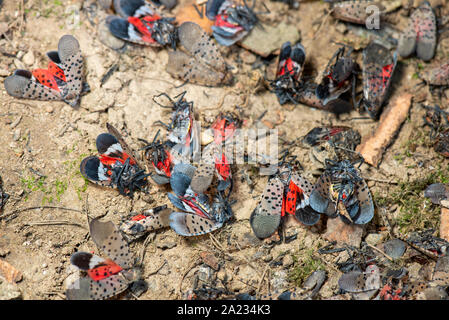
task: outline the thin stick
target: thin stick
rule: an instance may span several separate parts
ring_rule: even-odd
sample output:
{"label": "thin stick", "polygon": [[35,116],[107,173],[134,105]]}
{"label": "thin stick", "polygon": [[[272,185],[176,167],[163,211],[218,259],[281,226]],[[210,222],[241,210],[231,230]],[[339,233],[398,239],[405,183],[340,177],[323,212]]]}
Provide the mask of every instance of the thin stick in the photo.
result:
{"label": "thin stick", "polygon": [[314,35],[312,39],[313,40],[314,40],[324,24],[327,20],[330,15],[332,14],[333,10],[330,10],[324,18],[322,22],[317,30]]}
{"label": "thin stick", "polygon": [[72,225],[80,227],[84,229],[86,229],[86,227],[85,226],[78,223],[64,220],[54,220],[52,221],[38,221],[34,222],[24,223],[23,226],[38,226],[57,225]]}
{"label": "thin stick", "polygon": [[188,267],[181,278],[178,289],[180,295],[182,292],[182,284],[185,278],[190,271],[194,268],[200,264],[201,264],[201,261],[198,257],[192,264],[190,267]]}
{"label": "thin stick", "polygon": [[265,268],[263,273],[259,281],[258,286],[256,292],[256,297],[259,297],[260,290],[265,276],[269,269],[269,265],[268,264]]}
{"label": "thin stick", "polygon": [[398,185],[399,183],[398,181],[390,180],[386,180],[371,178],[367,177],[369,178],[364,178],[365,180],[377,182],[382,183],[389,184],[393,184]]}
{"label": "thin stick", "polygon": [[9,216],[17,214],[23,212],[31,210],[40,209],[57,209],[71,211],[82,213],[84,212],[82,210],[64,207],[52,206],[34,206],[36,207],[31,207],[20,209],[15,210],[11,212],[3,214],[4,215],[0,216],[0,220]]}
{"label": "thin stick", "polygon": [[164,261],[155,271],[151,272],[147,275],[147,277],[157,274],[165,265],[166,263],[167,265],[167,260],[164,260]]}
{"label": "thin stick", "polygon": [[392,263],[394,260],[394,259],[384,252],[376,247],[368,243],[367,242],[367,246],[380,253],[390,260]]}

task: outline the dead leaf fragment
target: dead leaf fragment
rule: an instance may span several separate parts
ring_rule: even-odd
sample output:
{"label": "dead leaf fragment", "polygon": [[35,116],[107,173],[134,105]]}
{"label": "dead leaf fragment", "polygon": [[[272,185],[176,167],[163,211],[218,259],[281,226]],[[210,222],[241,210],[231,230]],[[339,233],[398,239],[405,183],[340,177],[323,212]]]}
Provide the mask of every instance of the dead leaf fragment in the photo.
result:
{"label": "dead leaf fragment", "polygon": [[357,151],[361,153],[366,162],[371,165],[377,167],[382,159],[382,155],[385,150],[391,143],[403,122],[406,120],[411,104],[412,94],[406,93],[397,98],[382,115],[379,122],[380,122],[374,134],[363,143],[357,147]]}
{"label": "dead leaf fragment", "polygon": [[0,273],[8,282],[12,283],[16,283],[22,280],[22,273],[7,262],[3,260],[0,259]]}

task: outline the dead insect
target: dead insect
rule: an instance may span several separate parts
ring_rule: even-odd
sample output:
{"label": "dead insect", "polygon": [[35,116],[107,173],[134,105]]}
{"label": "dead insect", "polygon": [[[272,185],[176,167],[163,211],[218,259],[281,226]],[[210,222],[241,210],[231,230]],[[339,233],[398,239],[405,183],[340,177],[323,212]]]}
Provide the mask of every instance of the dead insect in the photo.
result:
{"label": "dead insect", "polygon": [[67,285],[66,297],[70,300],[100,300],[109,298],[117,295],[129,288],[134,283],[140,281],[140,271],[130,251],[128,244],[117,228],[111,221],[103,222],[97,219],[92,219],[89,224],[90,236],[97,246],[107,257],[106,259],[88,252],[77,252],[72,255],[70,260],[71,264],[80,269],[86,276],[78,277],[72,282]]}
{"label": "dead insect", "polygon": [[438,153],[446,157],[449,157],[449,113],[443,110],[437,105],[432,107],[430,106],[422,106],[426,109],[426,113],[424,117],[424,124],[431,128],[430,135],[430,140],[435,141],[434,146],[434,150]]}
{"label": "dead insect", "polygon": [[258,22],[258,18],[256,14],[253,10],[257,1],[253,1],[253,5],[250,9],[245,0],[241,1],[237,0],[209,0],[206,5],[206,15],[210,20],[214,20],[214,24],[212,27],[214,37],[220,45],[230,46],[244,38]]}
{"label": "dead insect", "polygon": [[149,232],[153,231],[169,226],[169,215],[171,211],[167,209],[167,205],[163,205],[145,211],[141,214],[133,215],[122,222],[119,228],[121,232],[125,235],[129,242],[134,241],[140,238]]}
{"label": "dead insect", "polygon": [[383,18],[385,7],[381,5],[379,1],[365,0],[324,0],[331,3],[331,8],[333,16],[337,19],[356,24],[361,24],[366,25],[372,15],[378,12],[379,16],[379,20]]}
{"label": "dead insect", "polygon": [[207,195],[203,194],[195,194],[190,187],[190,184],[195,168],[189,165],[181,163],[175,166],[170,182],[175,194],[169,193],[168,197],[174,206],[184,212],[172,212],[170,216],[170,227],[178,234],[184,236],[196,236],[208,233],[223,227],[224,223],[231,219],[233,215],[229,199],[232,189],[232,183],[226,196],[223,191],[218,191],[211,204]]}
{"label": "dead insect", "polygon": [[357,78],[355,72],[357,69],[357,65],[351,57],[351,55],[353,48],[344,45],[337,50],[330,60],[325,70],[321,81],[316,90],[317,97],[322,100],[324,105],[327,105],[331,101],[337,99],[342,94],[355,87]]}
{"label": "dead insect", "polygon": [[177,40],[176,29],[174,23],[175,18],[166,18],[161,16],[153,5],[142,0],[114,0],[114,7],[116,11],[121,17],[111,16],[107,17],[106,23],[112,35],[118,38],[135,43],[151,46],[161,46],[170,45],[175,49]]}
{"label": "dead insect", "polygon": [[372,42],[363,50],[363,98],[355,105],[360,106],[362,103],[371,118],[376,119],[380,112],[386,97],[397,62],[397,54],[395,53],[392,55],[389,50],[379,43]]}
{"label": "dead insect", "polygon": [[381,287],[382,284],[380,270],[376,265],[369,265],[364,272],[358,271],[351,271],[342,275],[338,281],[339,286],[344,292],[348,292],[354,295],[356,300],[363,299],[369,299],[373,297],[378,291]]}
{"label": "dead insect", "polygon": [[166,71],[175,78],[179,78],[187,82],[208,86],[216,86],[227,83],[230,79],[228,75],[226,64],[216,45],[206,32],[198,25],[192,22],[184,22],[178,29],[178,33],[179,43],[181,47],[180,50],[172,51],[168,52],[169,56]]}
{"label": "dead insect", "polygon": [[361,137],[359,132],[348,127],[340,126],[325,126],[321,127],[317,127],[311,130],[302,140],[303,145],[310,147],[309,156],[313,163],[317,164],[320,170],[325,167],[326,159],[330,159],[334,161],[349,160],[353,162],[360,159],[360,155],[355,151],[356,146],[360,144],[361,140]]}
{"label": "dead insect", "polygon": [[233,138],[243,122],[235,115],[231,114],[221,114],[211,126],[214,137],[214,141],[205,147],[200,161],[191,182],[190,186],[194,192],[200,194],[205,192],[212,182],[215,172],[219,180],[217,188],[218,191],[223,191],[230,187],[232,178],[231,167],[234,157],[234,145],[237,150],[239,146]]}
{"label": "dead insect", "polygon": [[327,160],[325,172],[320,177],[315,185],[310,197],[310,205],[315,211],[334,217],[338,214],[343,221],[349,224],[365,224],[371,221],[374,215],[374,206],[370,192],[365,180],[361,177],[359,172],[350,161],[346,160],[338,162]]}
{"label": "dead insect", "polygon": [[293,97],[295,103],[300,103],[310,107],[338,114],[350,112],[353,108],[351,104],[347,101],[339,98],[332,100],[325,104],[323,102],[316,94],[317,84],[310,82],[304,82],[301,87]]}
{"label": "dead insect", "polygon": [[289,101],[295,103],[294,95],[299,93],[298,92],[297,88],[301,87],[300,80],[306,57],[305,48],[299,43],[292,46],[290,42],[287,42],[282,45],[279,57],[278,66],[275,80],[270,83],[281,105]]}
{"label": "dead insect", "polygon": [[281,167],[277,173],[271,177],[261,196],[259,203],[250,216],[250,223],[254,233],[258,238],[262,239],[270,237],[279,228],[282,218],[290,214],[294,216],[300,222],[309,226],[316,224],[320,218],[320,214],[310,207],[309,199],[313,186],[307,179],[300,175],[290,168],[286,167]]}
{"label": "dead insect", "polygon": [[445,89],[449,88],[449,61],[447,62],[434,64],[427,67],[419,73],[419,78],[423,80],[423,82],[429,86],[431,92],[435,90],[435,89],[439,89],[440,97]]}
{"label": "dead insect", "polygon": [[131,150],[125,142],[119,132],[112,125],[107,124],[108,133],[101,134],[97,137],[96,144],[100,156],[90,156],[84,159],[80,165],[80,172],[85,178],[92,182],[103,186],[116,187],[121,194],[132,198],[135,191],[139,190],[143,190],[147,183],[147,175],[141,168]]}
{"label": "dead insect", "polygon": [[437,23],[434,11],[428,1],[423,1],[417,9],[412,14],[408,25],[401,36],[399,41],[398,52],[403,57],[407,57],[416,51],[417,56],[424,61],[430,61],[434,56],[437,43]]}

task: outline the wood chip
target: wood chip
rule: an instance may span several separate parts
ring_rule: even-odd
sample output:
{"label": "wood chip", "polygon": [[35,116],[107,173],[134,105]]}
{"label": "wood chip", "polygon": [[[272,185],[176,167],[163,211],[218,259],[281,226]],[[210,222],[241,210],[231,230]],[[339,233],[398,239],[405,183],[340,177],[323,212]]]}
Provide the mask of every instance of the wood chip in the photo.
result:
{"label": "wood chip", "polygon": [[[202,27],[208,34],[212,34],[212,28],[214,21],[208,19],[205,12],[205,4],[201,5],[196,5],[197,8],[196,10],[191,0],[190,2],[183,7],[179,10],[176,16],[176,20],[179,26],[180,25],[185,22],[189,21],[194,22]],[[197,9],[204,15],[201,17],[198,12]]]}
{"label": "wood chip", "polygon": [[449,241],[449,209],[445,207],[441,207],[440,226],[440,234],[439,236],[447,241]]}
{"label": "wood chip", "polygon": [[383,152],[389,146],[399,130],[402,123],[406,120],[411,104],[412,94],[406,93],[397,98],[394,103],[390,105],[388,109],[384,111],[380,119],[380,123],[374,134],[358,147],[357,151],[361,153],[366,162],[371,165],[377,167],[381,161]]}
{"label": "wood chip", "polygon": [[0,273],[7,281],[11,283],[15,283],[21,281],[22,279],[22,273],[7,262],[3,260],[0,259]]}

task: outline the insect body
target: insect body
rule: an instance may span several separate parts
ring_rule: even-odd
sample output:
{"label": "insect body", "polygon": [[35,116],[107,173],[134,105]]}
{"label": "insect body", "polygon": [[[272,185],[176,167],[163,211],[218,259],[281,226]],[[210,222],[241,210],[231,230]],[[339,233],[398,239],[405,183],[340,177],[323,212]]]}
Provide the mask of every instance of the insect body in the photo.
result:
{"label": "insect body", "polygon": [[6,78],[4,83],[5,88],[9,95],[20,98],[40,100],[61,100],[74,107],[78,105],[80,95],[89,91],[89,86],[83,81],[83,67],[84,61],[80,49],[79,43],[72,35],[65,35],[59,40],[58,47],[58,51],[53,51],[46,53],[50,60],[48,65],[48,69],[37,69],[31,72],[26,70],[17,69],[14,74]]}
{"label": "insect body", "polygon": [[304,47],[299,43],[292,46],[290,42],[287,42],[282,45],[277,69],[276,78],[271,84],[272,87],[281,105],[289,101],[295,102],[293,97],[298,91],[298,89],[301,85],[300,80],[305,61],[306,55]]}
{"label": "insect body", "polygon": [[117,295],[126,290],[133,281],[137,279],[137,269],[134,269],[134,259],[125,240],[112,222],[102,222],[97,219],[93,219],[89,224],[90,234],[94,242],[108,258],[104,258],[87,252],[77,252],[71,256],[70,262],[86,274],[86,275],[77,279],[72,283],[68,285],[66,295],[69,300],[97,300],[106,299]]}
{"label": "insect body", "polygon": [[416,51],[417,56],[424,61],[428,61],[432,59],[435,53],[437,42],[437,24],[435,14],[429,2],[424,0],[417,9],[411,15],[408,26],[404,31],[399,41],[398,50],[399,54],[403,57],[408,57]]}
{"label": "insect body", "polygon": [[347,223],[362,224],[366,224],[373,218],[374,212],[374,206],[370,192],[366,183],[352,163],[347,160],[336,162],[329,160],[326,163],[326,170],[320,177],[316,183],[310,197],[310,206],[316,211],[334,218],[337,214]]}
{"label": "insect body", "polygon": [[138,190],[142,190],[147,184],[147,176],[138,164],[130,149],[124,141],[119,132],[111,125],[107,124],[109,133],[105,133],[101,134],[97,137],[96,144],[100,156],[90,156],[86,158],[81,162],[80,169],[81,174],[87,179],[92,182],[103,186],[116,187],[121,194],[132,197],[134,192]]}
{"label": "insect body", "polygon": [[214,38],[222,45],[229,46],[243,39],[258,21],[258,19],[252,8],[248,7],[245,1],[241,2],[232,0],[208,0],[206,7],[206,14],[208,18],[215,21],[212,27]]}
{"label": "insect body", "polygon": [[312,209],[309,204],[309,197],[312,190],[312,184],[307,180],[289,168],[282,167],[279,172],[270,179],[262,194],[259,202],[250,217],[250,223],[254,233],[257,237],[262,239],[270,237],[280,226],[282,217],[284,217],[288,214],[294,215],[297,220],[306,225],[313,225],[317,223],[320,218],[320,214]]}
{"label": "insect body", "polygon": [[174,49],[176,46],[176,32],[174,24],[174,18],[165,18],[159,15],[154,7],[143,0],[114,0],[114,8],[121,17],[110,16],[105,20],[111,33],[116,37],[135,43],[152,46],[158,46],[171,45]]}
{"label": "insect body", "polygon": [[351,89],[351,84],[353,88],[355,85],[356,77],[354,73],[356,65],[350,55],[353,50],[351,47],[346,53],[346,47],[344,46],[339,48],[329,62],[324,72],[321,82],[316,89],[316,96],[321,99],[325,105],[330,101],[337,99],[341,94]]}

